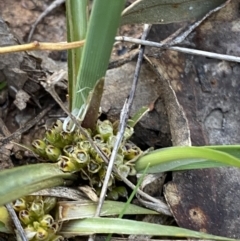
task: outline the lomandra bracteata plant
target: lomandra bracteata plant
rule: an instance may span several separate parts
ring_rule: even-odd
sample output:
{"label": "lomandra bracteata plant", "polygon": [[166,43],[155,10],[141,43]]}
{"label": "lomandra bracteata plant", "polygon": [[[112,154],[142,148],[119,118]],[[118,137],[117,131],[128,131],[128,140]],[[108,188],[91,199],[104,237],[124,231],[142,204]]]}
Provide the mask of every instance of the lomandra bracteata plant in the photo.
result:
{"label": "lomandra bracteata plant", "polygon": [[[59,119],[51,128],[47,130],[43,139],[34,140],[32,143],[33,151],[42,158],[57,163],[59,168],[63,171],[73,173],[78,172],[83,180],[87,181],[89,185],[95,189],[97,193],[100,191],[104,180],[107,168],[106,164],[91,145],[84,135],[83,136],[79,130],[75,130],[73,133],[63,132],[63,124]],[[128,127],[125,132],[123,141],[116,157],[115,164],[120,174],[126,177],[136,175],[135,162],[142,152],[141,149],[131,142],[130,143],[129,139],[133,133],[133,127]],[[98,120],[95,131],[87,130],[94,142],[108,158],[110,157],[116,138],[117,127],[108,120],[102,121]],[[117,174],[113,173],[108,184],[108,198],[111,199],[117,200],[119,196],[127,197],[127,190],[122,186],[118,186],[117,181],[121,181],[120,177]]]}

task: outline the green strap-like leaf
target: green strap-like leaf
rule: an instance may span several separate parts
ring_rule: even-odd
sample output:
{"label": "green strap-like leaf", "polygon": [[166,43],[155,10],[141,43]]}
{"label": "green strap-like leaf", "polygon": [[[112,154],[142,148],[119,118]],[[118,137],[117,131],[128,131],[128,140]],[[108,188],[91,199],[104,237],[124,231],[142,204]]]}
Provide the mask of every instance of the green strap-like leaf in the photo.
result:
{"label": "green strap-like leaf", "polygon": [[[88,18],[88,0],[66,0],[67,26],[67,38],[68,42],[78,41],[86,39],[87,26]],[[76,81],[79,68],[81,59],[82,48],[78,48],[76,49],[72,49],[68,50],[68,84],[69,100],[70,110],[72,110],[73,100],[75,99],[76,91]]]}
{"label": "green strap-like leaf", "polygon": [[[95,212],[97,205],[98,204],[91,201],[73,201],[69,202],[69,201],[58,202],[58,221],[62,222],[63,221],[67,221],[75,219],[80,219],[90,217],[94,217]],[[101,212],[100,216],[108,216],[119,215],[122,210],[126,204],[122,202],[112,201],[105,201],[101,210]],[[129,205],[125,211],[125,214],[131,215],[148,214],[158,214],[157,212],[150,210],[131,204],[129,204]]]}
{"label": "green strap-like leaf", "polygon": [[[147,173],[157,173],[172,170],[181,170],[201,168],[206,168],[224,166],[229,166],[240,167],[240,159],[233,155],[231,155],[226,152],[222,151],[214,150],[214,147],[210,148],[211,147],[168,147],[170,148],[165,148],[150,152],[147,154],[139,158],[136,162],[135,168],[138,172],[142,172],[149,163],[150,166]],[[225,151],[230,149],[225,148]],[[232,148],[232,152],[234,151]],[[236,147],[235,150],[236,153]]]}
{"label": "green strap-like leaf", "polygon": [[235,239],[226,238],[203,233],[176,227],[160,225],[151,223],[128,220],[124,219],[112,218],[86,218],[88,219],[81,220],[71,221],[64,223],[60,232],[60,233],[66,237],[70,236],[83,235],[87,235],[95,233],[110,233],[125,234],[146,235],[159,236],[180,237],[178,238],[184,237],[205,239],[220,240],[233,240]]}
{"label": "green strap-like leaf", "polygon": [[225,0],[138,0],[123,11],[121,24],[145,23],[154,24],[152,23],[159,24],[164,24],[189,20],[197,19],[202,17],[208,12],[221,4],[225,2]]}
{"label": "green strap-like leaf", "polygon": [[0,191],[0,205],[3,205],[7,203],[23,196],[42,189],[51,187],[56,186],[63,185],[66,179],[73,179],[74,177],[72,175],[61,172],[57,166],[53,164],[33,164],[35,165],[30,165],[18,167],[1,171],[0,174],[0,184],[1,182]]}
{"label": "green strap-like leaf", "polygon": [[86,100],[89,93],[94,87],[96,83],[100,78],[104,77],[107,69],[109,60],[117,29],[119,25],[122,10],[124,6],[125,0],[116,0],[112,1],[106,0],[95,0],[93,3],[93,7],[89,22],[85,45],[84,45],[82,58],[80,67],[79,72],[77,78],[77,87],[76,85],[77,92],[73,107],[74,108],[80,109]]}

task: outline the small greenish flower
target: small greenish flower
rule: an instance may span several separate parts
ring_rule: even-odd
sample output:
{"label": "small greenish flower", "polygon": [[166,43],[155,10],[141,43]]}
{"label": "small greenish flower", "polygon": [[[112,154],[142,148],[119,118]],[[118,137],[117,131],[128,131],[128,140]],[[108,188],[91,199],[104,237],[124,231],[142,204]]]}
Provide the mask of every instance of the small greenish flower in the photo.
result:
{"label": "small greenish flower", "polygon": [[47,144],[43,141],[38,139],[36,141],[35,139],[32,143],[32,146],[34,150],[34,152],[44,158],[48,157],[47,156],[45,151],[46,145]]}
{"label": "small greenish flower", "polygon": [[37,219],[38,218],[44,215],[44,205],[43,201],[33,201],[29,209],[29,214],[33,217]]}
{"label": "small greenish flower", "polygon": [[34,219],[30,214],[28,210],[21,210],[19,213],[19,218],[21,222],[25,225],[27,225],[33,222]]}
{"label": "small greenish flower", "polygon": [[91,174],[96,173],[101,169],[102,165],[99,163],[93,160],[89,160],[91,161],[87,164],[88,170],[88,172],[93,173]]}
{"label": "small greenish flower", "polygon": [[72,156],[77,163],[81,164],[82,167],[86,165],[90,160],[90,157],[88,153],[86,152],[88,151],[82,150],[76,150],[78,151],[74,151],[72,155]]}
{"label": "small greenish flower", "polygon": [[134,131],[133,127],[131,127],[127,125],[124,133],[124,140],[127,140],[133,135]]}
{"label": "small greenish flower", "polygon": [[70,145],[73,141],[74,138],[72,133],[70,133],[62,131],[60,134],[60,139],[59,141],[61,142],[62,146],[63,147],[67,145]]}
{"label": "small greenish flower", "polygon": [[116,138],[117,140],[116,136],[113,135],[109,137],[107,141],[107,144],[111,150],[113,148],[116,142]]}
{"label": "small greenish flower", "polygon": [[45,148],[46,154],[47,156],[50,161],[56,162],[58,158],[61,154],[61,150],[58,148],[52,145],[47,145],[46,150]]}
{"label": "small greenish flower", "polygon": [[77,144],[77,148],[80,149],[87,151],[89,151],[91,147],[91,145],[89,141],[85,140],[85,141],[78,142]]}
{"label": "small greenish flower", "polygon": [[102,147],[101,146],[101,151],[108,157],[112,156],[111,155],[111,150],[106,146]]}
{"label": "small greenish flower", "polygon": [[13,207],[16,212],[18,212],[27,208],[27,204],[24,198],[20,198],[16,200],[15,200],[13,204]]}
{"label": "small greenish flower", "polygon": [[125,158],[125,159],[129,160],[133,159],[141,154],[141,152],[140,148],[136,147],[138,146],[132,145],[130,143],[126,143],[123,148],[123,154]]}
{"label": "small greenish flower", "polygon": [[39,221],[39,222],[41,226],[42,227],[47,228],[51,228],[54,222],[54,220],[52,216],[48,214],[44,215]]}
{"label": "small greenish flower", "polygon": [[52,129],[53,129],[55,133],[60,133],[63,129],[63,124],[61,120],[58,120],[53,124]]}
{"label": "small greenish flower", "polygon": [[119,165],[117,168],[119,172],[122,176],[127,177],[128,176],[130,171],[130,167],[126,165],[122,164],[123,165]]}
{"label": "small greenish flower", "polygon": [[122,164],[123,164],[123,156],[119,154],[117,154],[115,159],[114,162],[115,165],[118,166]]}
{"label": "small greenish flower", "polygon": [[73,152],[74,152],[75,148],[74,145],[66,145],[65,147],[64,145],[63,151],[64,155],[69,156],[67,157],[71,157]]}
{"label": "small greenish flower", "polygon": [[40,225],[36,231],[35,239],[39,241],[45,241],[48,237],[49,234],[48,234],[47,230],[46,230],[42,227]]}
{"label": "small greenish flower", "polygon": [[[73,139],[75,143],[80,142],[86,140],[87,140],[87,139],[78,128],[74,133]],[[85,129],[84,127],[85,132],[86,132],[91,136],[92,133],[90,129]]]}
{"label": "small greenish flower", "polygon": [[100,134],[104,141],[107,141],[109,137],[111,137],[113,134],[113,127],[112,123],[108,120],[106,120],[102,122],[100,121],[98,121],[96,128],[97,128],[97,132]]}
{"label": "small greenish flower", "polygon": [[94,136],[93,139],[96,144],[97,144],[100,143],[98,144],[104,143],[104,141],[103,137],[99,134],[98,134]]}
{"label": "small greenish flower", "polygon": [[98,155],[100,154],[96,154],[94,158],[93,159],[98,163],[104,163],[103,159]]}
{"label": "small greenish flower", "polygon": [[72,158],[70,158],[66,156],[60,156],[58,159],[58,165],[60,169],[64,172],[75,172],[79,170],[79,166],[77,162]]}

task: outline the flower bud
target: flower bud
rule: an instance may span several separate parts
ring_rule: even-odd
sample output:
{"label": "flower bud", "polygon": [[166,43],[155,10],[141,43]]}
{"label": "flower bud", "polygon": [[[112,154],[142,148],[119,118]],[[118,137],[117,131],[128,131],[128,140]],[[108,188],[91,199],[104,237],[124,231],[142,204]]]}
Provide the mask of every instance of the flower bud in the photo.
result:
{"label": "flower bud", "polygon": [[47,141],[48,142],[51,144],[56,146],[56,145],[59,140],[59,132],[58,134],[55,130],[51,129],[48,129],[45,134],[45,138]]}
{"label": "flower bud", "polygon": [[58,200],[54,197],[46,196],[48,197],[44,197],[43,201],[44,205],[44,213],[49,213],[56,205],[57,201]]}
{"label": "flower bud", "polygon": [[128,198],[128,194],[127,190],[124,186],[120,186],[113,189],[113,190],[117,192],[119,195],[120,196],[126,198]]}
{"label": "flower bud", "polygon": [[118,192],[114,190],[112,190],[107,193],[107,198],[111,200],[118,200],[119,196]]}

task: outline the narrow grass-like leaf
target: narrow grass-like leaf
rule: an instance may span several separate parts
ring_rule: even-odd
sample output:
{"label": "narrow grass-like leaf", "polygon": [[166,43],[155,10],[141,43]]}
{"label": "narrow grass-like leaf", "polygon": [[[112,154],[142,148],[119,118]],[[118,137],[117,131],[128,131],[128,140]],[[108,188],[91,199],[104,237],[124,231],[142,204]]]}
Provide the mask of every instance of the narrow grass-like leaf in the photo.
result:
{"label": "narrow grass-like leaf", "polygon": [[[87,201],[63,201],[58,203],[58,221],[66,221],[76,219],[81,219],[89,217],[94,217],[95,212],[97,205],[98,204],[91,201],[85,200]],[[101,216],[108,216],[119,215],[119,214],[122,210],[125,204],[126,203],[114,201],[105,201],[102,208],[100,215]],[[131,215],[148,214],[158,214],[157,212],[150,210],[131,204],[126,208],[125,214]]]}
{"label": "narrow grass-like leaf", "polygon": [[[87,26],[88,18],[88,0],[66,0],[67,26],[67,38],[68,42],[78,41],[86,39]],[[70,110],[72,109],[72,105],[76,94],[76,81],[79,68],[81,59],[82,48],[68,50],[68,84],[69,100]]]}
{"label": "narrow grass-like leaf", "polygon": [[138,110],[130,120],[128,120],[128,124],[130,127],[134,127],[143,117],[145,115],[149,112],[149,107],[145,106],[144,106]]}
{"label": "narrow grass-like leaf", "polygon": [[206,0],[138,0],[132,4],[127,8],[123,11],[121,24],[145,23],[154,24],[152,23],[159,24],[164,24],[189,20],[197,19],[202,17],[211,10],[215,8],[221,4],[225,2],[225,0],[210,0],[212,1]]}
{"label": "narrow grass-like leaf", "polygon": [[149,163],[150,166],[147,173],[157,173],[172,170],[184,170],[189,169],[204,168],[224,166],[229,166],[240,167],[240,159],[236,158],[236,157],[225,152],[218,151],[208,147],[172,147],[168,148],[164,148],[154,151],[150,152],[143,156],[138,159],[135,164],[135,167],[138,172],[142,172]]}
{"label": "narrow grass-like leaf", "polygon": [[54,164],[33,164],[35,165],[30,165],[18,167],[1,171],[0,174],[0,181],[1,185],[0,190],[0,205],[3,205],[14,200],[23,196],[42,189],[56,186],[63,185],[66,181],[66,179],[74,179],[75,177],[70,174],[64,173]]}
{"label": "narrow grass-like leaf", "polygon": [[203,148],[208,148],[219,151],[227,153],[237,158],[240,158],[240,145],[213,145],[211,146],[203,146]]}
{"label": "narrow grass-like leaf", "polygon": [[[96,83],[96,81],[105,76],[105,73],[107,69],[110,56],[116,32],[119,25],[121,14],[125,1],[125,0],[110,1],[108,0],[95,0],[93,3],[93,8],[91,13],[87,32],[86,41],[85,45],[84,45],[80,68],[77,78],[77,92],[76,97],[74,101],[73,109],[80,109],[85,102],[90,91],[92,90]],[[84,117],[82,115],[82,120]]]}
{"label": "narrow grass-like leaf", "polygon": [[71,221],[64,223],[60,232],[65,237],[77,235],[89,235],[95,233],[108,233],[125,234],[144,235],[161,236],[176,237],[180,238],[184,237],[216,240],[235,240],[229,238],[221,237],[199,232],[176,227],[160,225],[151,223],[128,220],[124,219],[110,218],[86,218],[88,219]]}

